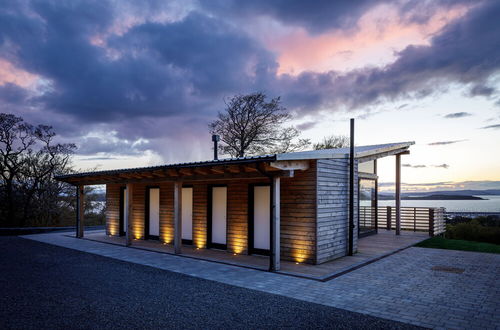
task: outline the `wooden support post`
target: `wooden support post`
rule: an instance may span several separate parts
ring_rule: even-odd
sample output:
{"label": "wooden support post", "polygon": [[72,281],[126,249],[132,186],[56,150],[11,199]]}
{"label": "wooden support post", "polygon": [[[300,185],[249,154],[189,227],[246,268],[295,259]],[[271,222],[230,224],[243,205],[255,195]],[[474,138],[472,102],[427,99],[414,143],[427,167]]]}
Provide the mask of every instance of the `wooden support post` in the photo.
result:
{"label": "wooden support post", "polygon": [[391,230],[392,212],[391,207],[389,206],[387,206],[387,210],[386,217],[387,223],[386,221],[387,230]]}
{"label": "wooden support post", "polygon": [[432,237],[434,236],[434,210],[435,209],[431,208],[429,210],[429,236]]}
{"label": "wooden support post", "polygon": [[280,271],[280,177],[276,176],[277,177],[273,177],[272,196],[272,214],[271,237],[271,247],[270,260],[269,271]]}
{"label": "wooden support post", "polygon": [[[378,233],[378,175],[376,180],[375,178],[374,186],[375,194],[374,199],[375,225],[375,233]],[[377,161],[376,159],[373,161],[374,165],[374,174],[377,175]]]}
{"label": "wooden support post", "polygon": [[175,254],[180,254],[182,251],[182,181],[176,181],[174,185],[174,250]]}
{"label": "wooden support post", "polygon": [[126,246],[130,246],[132,241],[132,237],[133,233],[132,234],[133,226],[132,222],[133,206],[133,186],[132,184],[128,184],[126,185],[126,189],[127,207],[128,205],[127,213],[127,217],[126,222],[127,220],[126,239]]}
{"label": "wooden support post", "polygon": [[396,235],[400,235],[401,225],[401,155],[397,153],[396,158],[396,174],[395,193],[395,197],[396,217]]}
{"label": "wooden support post", "polygon": [[80,185],[76,187],[77,189],[76,195],[77,199],[76,204],[77,217],[76,236],[78,238],[83,238],[84,236],[84,185]]}

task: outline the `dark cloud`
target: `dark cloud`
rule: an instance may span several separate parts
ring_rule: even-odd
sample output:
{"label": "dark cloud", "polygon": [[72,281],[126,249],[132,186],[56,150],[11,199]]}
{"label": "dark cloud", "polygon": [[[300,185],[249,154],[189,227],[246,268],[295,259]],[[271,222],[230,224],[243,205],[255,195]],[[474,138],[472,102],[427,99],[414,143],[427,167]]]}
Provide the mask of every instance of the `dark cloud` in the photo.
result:
{"label": "dark cloud", "polygon": [[425,168],[428,166],[424,165],[420,164],[421,165],[404,164],[402,164],[402,167],[413,168]]}
{"label": "dark cloud", "polygon": [[483,129],[500,129],[500,124],[493,124],[495,125],[490,125],[482,127],[480,128]]}
{"label": "dark cloud", "polygon": [[110,154],[123,155],[142,155],[146,150],[150,149],[149,142],[144,140],[140,140],[132,141],[119,139],[115,137],[109,137],[103,136],[101,137],[85,137],[81,139],[77,146],[78,147],[77,152],[80,155],[93,155],[99,153],[110,155]]}
{"label": "dark cloud", "polygon": [[303,131],[311,129],[315,127],[318,123],[319,122],[313,121],[308,121],[310,122],[305,122],[298,125],[297,126],[298,129]]}
{"label": "dark cloud", "polygon": [[439,165],[431,165],[436,168],[442,168],[447,169],[451,166],[447,164],[441,164]]}
{"label": "dark cloud", "polygon": [[435,146],[446,145],[458,143],[463,142],[468,140],[466,139],[462,139],[464,140],[459,140],[443,141],[428,143],[429,146]]}
{"label": "dark cloud", "polygon": [[337,1],[321,0],[311,3],[307,1],[297,0],[282,0],[270,1],[262,0],[246,1],[224,0],[214,0],[216,1],[200,2],[206,9],[221,16],[253,17],[257,15],[270,16],[288,25],[301,26],[313,33],[319,33],[331,29],[346,28],[351,29],[356,25],[359,18],[369,9],[384,1],[359,0],[355,1],[349,1],[343,0]]}
{"label": "dark cloud", "polygon": [[81,161],[89,161],[106,160],[116,160],[119,158],[113,157],[90,157],[86,158],[80,158]]}
{"label": "dark cloud", "polygon": [[[419,97],[431,94],[450,83],[460,83],[469,87],[471,95],[493,96],[497,93],[487,82],[499,70],[500,50],[499,45],[500,2],[479,3],[464,16],[444,28],[430,40],[429,45],[411,46],[396,54],[395,62],[381,68],[365,68],[344,72],[304,72],[297,76],[277,74],[276,56],[240,28],[242,16],[268,15],[290,25],[302,26],[314,34],[334,28],[348,29],[355,26],[358,18],[381,1],[323,1],[313,4],[296,1],[212,1],[190,7],[184,14],[172,19],[141,19],[149,15],[174,12],[165,1],[29,1],[5,1],[0,8],[0,55],[13,65],[42,78],[35,91],[10,84],[0,85],[0,104],[8,111],[23,115],[29,122],[52,124],[67,139],[77,140],[81,154],[138,154],[152,149],[170,157],[174,146],[189,144],[189,153],[209,153],[210,142],[206,123],[224,106],[223,97],[262,89],[270,96],[281,95],[285,105],[300,116],[323,109],[358,108],[408,97]],[[453,6],[457,3],[443,0],[422,5],[400,0],[394,5],[405,10],[401,19],[423,23],[438,6]],[[89,131],[116,132],[112,139],[93,140],[87,137]],[[127,26],[127,18],[136,23],[116,33],[117,25]],[[97,36],[105,40],[102,44],[92,43]],[[304,130],[315,126],[307,122],[301,125]],[[131,144],[143,138],[141,146]]]}
{"label": "dark cloud", "polygon": [[450,119],[461,118],[465,117],[472,116],[472,114],[467,112],[458,112],[454,113],[451,113],[444,116],[444,118]]}
{"label": "dark cloud", "polygon": [[307,1],[299,0],[276,0],[272,1],[264,0],[243,1],[235,0],[215,0],[211,1],[202,1],[201,5],[210,12],[222,17],[233,17],[246,18],[252,22],[256,16],[266,16],[274,18],[286,25],[304,27],[310,34],[317,34],[334,29],[341,29],[345,32],[355,30],[359,19],[371,9],[382,4],[389,4],[397,9],[401,20],[407,23],[426,24],[436,11],[440,9],[451,8],[463,4],[478,4],[473,0],[447,0],[423,1],[401,0],[397,1],[387,0],[358,0],[354,1],[344,0],[331,1],[327,0],[317,0],[312,3]]}
{"label": "dark cloud", "polygon": [[482,84],[479,84],[472,87],[469,92],[470,96],[489,96],[493,95],[496,91],[496,89],[492,87],[486,86]]}

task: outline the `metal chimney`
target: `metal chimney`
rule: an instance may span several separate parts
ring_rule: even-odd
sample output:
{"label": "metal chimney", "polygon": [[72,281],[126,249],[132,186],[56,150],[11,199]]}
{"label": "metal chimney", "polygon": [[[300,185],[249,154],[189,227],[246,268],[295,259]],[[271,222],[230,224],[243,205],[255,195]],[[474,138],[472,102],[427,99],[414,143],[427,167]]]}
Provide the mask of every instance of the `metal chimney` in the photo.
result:
{"label": "metal chimney", "polygon": [[212,140],[214,144],[213,150],[214,148],[214,160],[218,160],[218,142],[220,139],[219,135],[212,135]]}

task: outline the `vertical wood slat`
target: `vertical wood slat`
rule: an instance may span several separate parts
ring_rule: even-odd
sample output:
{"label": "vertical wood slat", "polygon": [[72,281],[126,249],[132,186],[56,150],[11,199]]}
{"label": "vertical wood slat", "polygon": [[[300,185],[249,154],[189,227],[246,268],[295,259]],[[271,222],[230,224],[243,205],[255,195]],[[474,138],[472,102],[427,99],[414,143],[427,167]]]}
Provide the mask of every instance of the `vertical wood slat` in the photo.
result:
{"label": "vertical wood slat", "polygon": [[182,181],[176,181],[174,185],[174,248],[175,254],[180,254],[182,251]]}
{"label": "vertical wood slat", "polygon": [[126,246],[130,246],[132,241],[132,237],[133,233],[132,234],[133,226],[133,186],[132,184],[128,184],[127,183],[126,188],[127,193],[126,194],[128,206],[127,219],[126,241]]}
{"label": "vertical wood slat", "polygon": [[77,190],[76,194],[77,200],[76,206],[77,216],[76,237],[79,238],[83,238],[84,236],[84,185],[79,185],[81,186],[77,186]]}
{"label": "vertical wood slat", "polygon": [[273,177],[272,198],[272,217],[271,240],[270,269],[270,271],[280,271],[280,207],[280,177],[275,176],[277,177]]}

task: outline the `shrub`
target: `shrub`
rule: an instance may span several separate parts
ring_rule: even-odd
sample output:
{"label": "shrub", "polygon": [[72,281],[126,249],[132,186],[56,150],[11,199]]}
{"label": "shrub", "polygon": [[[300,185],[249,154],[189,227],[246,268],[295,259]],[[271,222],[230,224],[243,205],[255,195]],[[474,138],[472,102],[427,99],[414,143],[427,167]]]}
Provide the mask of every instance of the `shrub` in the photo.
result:
{"label": "shrub", "polygon": [[486,217],[479,217],[465,222],[459,221],[455,224],[448,224],[446,231],[446,238],[455,239],[467,240],[471,241],[484,242],[496,244],[500,244],[500,223],[498,219]]}

